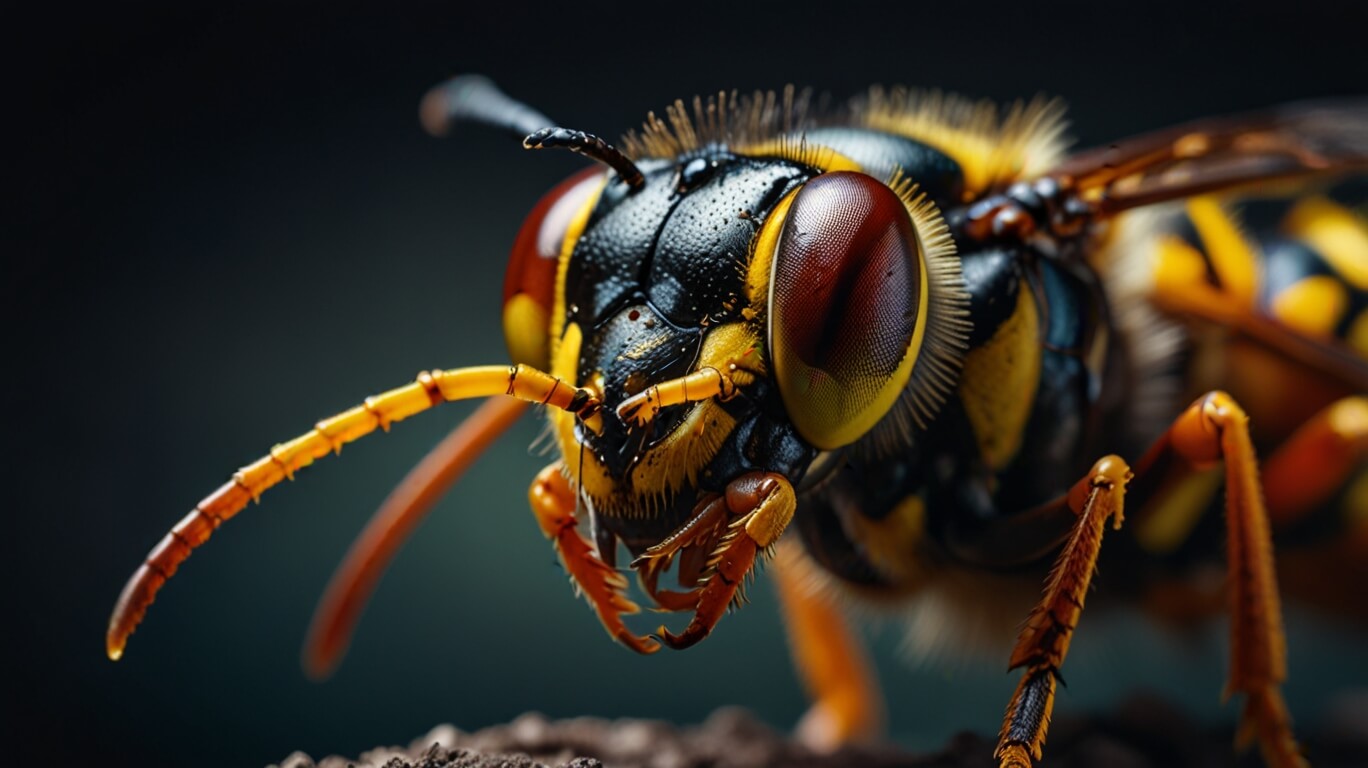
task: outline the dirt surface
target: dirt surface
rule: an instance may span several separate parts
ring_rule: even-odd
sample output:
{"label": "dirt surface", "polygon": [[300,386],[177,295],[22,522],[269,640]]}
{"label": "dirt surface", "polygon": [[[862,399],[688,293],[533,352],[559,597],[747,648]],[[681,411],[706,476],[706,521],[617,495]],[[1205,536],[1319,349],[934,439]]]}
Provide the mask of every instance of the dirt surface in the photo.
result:
{"label": "dirt surface", "polygon": [[[658,721],[581,718],[552,722],[537,714],[525,714],[509,724],[466,734],[449,725],[440,726],[407,747],[378,748],[353,759],[329,757],[317,762],[301,752],[290,755],[277,768],[679,768],[833,768],[839,766],[878,768],[997,768],[991,757],[993,742],[986,736],[966,733],[955,737],[938,753],[914,755],[891,746],[849,748],[833,755],[814,754],[740,709],[722,709],[698,726],[680,727]],[[1201,728],[1168,705],[1153,698],[1136,697],[1111,714],[1083,719],[1059,719],[1052,727],[1045,754],[1047,768],[1092,767],[1123,768],[1159,766],[1261,766],[1254,753],[1235,758],[1229,731]],[[1368,697],[1367,693],[1335,703],[1318,729],[1301,729],[1304,748],[1316,768],[1368,766]]]}

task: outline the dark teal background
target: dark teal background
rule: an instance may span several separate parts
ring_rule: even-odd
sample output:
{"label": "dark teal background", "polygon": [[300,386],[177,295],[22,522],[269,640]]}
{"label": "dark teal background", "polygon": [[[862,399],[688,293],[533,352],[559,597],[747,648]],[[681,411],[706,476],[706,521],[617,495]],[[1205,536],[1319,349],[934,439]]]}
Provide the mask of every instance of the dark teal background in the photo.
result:
{"label": "dark teal background", "polygon": [[[7,126],[20,134],[6,148],[3,305],[5,337],[4,585],[4,761],[41,755],[48,764],[186,765],[263,765],[296,750],[353,755],[378,743],[407,742],[441,721],[473,730],[527,711],[698,720],[720,705],[743,704],[785,728],[805,709],[766,583],[697,650],[640,658],[611,643],[570,588],[526,508],[526,485],[548,458],[527,451],[539,428],[531,417],[489,454],[422,527],[381,584],[345,664],[329,683],[306,682],[297,653],[316,598],[348,544],[389,489],[467,409],[452,405],[349,448],[233,519],[167,586],[119,665],[103,659],[103,629],[117,592],[148,548],[200,498],[277,441],[427,368],[503,362],[499,309],[504,259],[522,216],[547,188],[582,165],[569,154],[522,152],[504,136],[472,128],[440,142],[419,131],[415,106],[426,87],[455,72],[481,71],[561,123],[612,137],[679,95],[800,83],[846,97],[873,82],[923,84],[1004,101],[1045,91],[1070,101],[1076,134],[1087,145],[1190,118],[1289,100],[1364,92],[1364,5],[1143,3],[1099,4],[978,3],[707,7],[685,2],[659,6],[442,7],[136,8],[95,12],[74,7],[8,18]],[[1161,637],[1134,618],[1082,623],[1058,712],[1106,708],[1127,691],[1157,687],[1203,719],[1231,721],[1235,707],[1220,708],[1223,627],[1182,640]],[[1014,683],[1003,658],[913,667],[897,662],[898,624],[888,620],[872,634],[897,736],[912,745],[935,745],[956,729],[994,730]],[[1368,686],[1362,635],[1299,616],[1292,608],[1290,702],[1305,724],[1337,696]]]}

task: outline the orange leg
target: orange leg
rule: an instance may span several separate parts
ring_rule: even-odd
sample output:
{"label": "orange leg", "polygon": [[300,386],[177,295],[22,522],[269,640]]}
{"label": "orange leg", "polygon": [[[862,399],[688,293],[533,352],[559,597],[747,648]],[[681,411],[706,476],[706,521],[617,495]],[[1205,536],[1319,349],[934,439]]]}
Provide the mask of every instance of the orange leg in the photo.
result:
{"label": "orange leg", "polygon": [[1351,396],[1331,404],[1299,428],[1264,464],[1262,478],[1269,515],[1276,527],[1294,522],[1306,513],[1318,508],[1351,477],[1368,454],[1368,396]]}
{"label": "orange leg", "polygon": [[1009,669],[1027,668],[1008,706],[994,756],[999,759],[1001,768],[1028,768],[1032,759],[1040,759],[1054,701],[1056,678],[1066,656],[1073,631],[1081,614],[1096,563],[1106,522],[1111,517],[1118,529],[1123,519],[1123,503],[1126,485],[1131,476],[1129,467],[1119,457],[1109,456],[1097,462],[1087,477],[1072,489],[1067,502],[1079,517],[1075,527],[1059,556],[1047,582],[1043,598],[1024,625],[1012,654]]}
{"label": "orange leg", "polygon": [[676,636],[663,626],[658,631],[665,644],[677,650],[692,646],[707,636],[727,609],[736,602],[744,600],[743,582],[752,574],[757,557],[772,547],[789,523],[796,507],[796,497],[789,481],[779,474],[756,472],[739,477],[728,485],[724,495],[727,507],[735,517],[720,540],[708,563],[707,577],[698,590],[694,616],[683,632]]}
{"label": "orange leg", "polygon": [[[1266,762],[1277,768],[1304,767],[1279,688],[1286,675],[1286,653],[1279,598],[1274,570],[1269,517],[1263,503],[1256,458],[1249,434],[1247,416],[1234,400],[1222,392],[1211,392],[1188,408],[1136,466],[1141,476],[1175,458],[1198,471],[1225,461],[1228,605],[1231,618],[1231,667],[1225,694],[1242,693],[1245,697],[1239,743],[1258,740]],[[1002,768],[1031,766],[1031,760],[1040,758],[1054,697],[1055,681],[1079,615],[1097,557],[1104,521],[1112,514],[1120,525],[1128,470],[1121,460],[1108,456],[1069,495],[1069,505],[1080,515],[1076,529],[1059,557],[1047,585],[1045,596],[1024,627],[1012,656],[1011,668],[1027,668],[1008,709],[996,754]]]}
{"label": "orange leg", "polygon": [[864,649],[849,628],[841,611],[828,597],[815,590],[811,581],[811,567],[794,541],[778,544],[775,560],[774,578],[796,667],[813,704],[796,729],[799,739],[815,750],[827,753],[849,742],[873,740],[882,733],[884,717],[881,692]]}
{"label": "orange leg", "polygon": [[529,497],[532,510],[545,536],[553,541],[560,559],[575,585],[594,609],[609,635],[638,653],[649,654],[659,650],[660,645],[651,638],[634,635],[622,621],[620,616],[639,612],[640,607],[623,595],[628,580],[604,563],[589,544],[577,531],[576,494],[565,474],[559,461],[540,471],[530,488]]}
{"label": "orange leg", "polygon": [[363,404],[315,424],[311,431],[272,448],[267,456],[237,471],[228,482],[200,502],[152,549],[124,587],[108,623],[106,638],[107,655],[115,661],[121,657],[128,639],[141,621],[157,593],[195,549],[208,541],[215,529],[265,492],[316,460],[339,451],[346,444],[445,402],[504,394],[520,400],[545,404],[575,414],[590,429],[601,429],[600,402],[591,392],[565,384],[558,378],[524,365],[475,367],[423,373],[412,383],[366,399]]}
{"label": "orange leg", "polygon": [[1231,667],[1226,687],[1226,696],[1239,692],[1246,696],[1240,731],[1241,745],[1257,738],[1267,764],[1281,768],[1304,766],[1279,687],[1286,676],[1286,651],[1279,596],[1274,567],[1269,518],[1262,499],[1257,462],[1248,429],[1248,417],[1234,400],[1222,392],[1212,392],[1200,399],[1183,414],[1141,463],[1141,472],[1159,453],[1171,451],[1199,468],[1225,459],[1228,575],[1227,585],[1231,627]]}
{"label": "orange leg", "polygon": [[493,397],[484,403],[434,448],[389,495],[353,545],[333,576],[313,616],[303,656],[305,669],[312,678],[321,679],[329,675],[344,655],[360,615],[380,578],[398,550],[436,502],[478,457],[515,422],[528,406],[525,401]]}

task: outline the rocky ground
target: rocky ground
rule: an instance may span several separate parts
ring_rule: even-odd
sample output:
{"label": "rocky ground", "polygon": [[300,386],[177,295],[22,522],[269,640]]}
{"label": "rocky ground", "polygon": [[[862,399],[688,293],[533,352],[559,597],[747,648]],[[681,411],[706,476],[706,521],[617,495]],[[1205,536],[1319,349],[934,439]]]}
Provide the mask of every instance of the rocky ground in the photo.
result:
{"label": "rocky ground", "polygon": [[[866,767],[871,768],[997,768],[991,757],[993,743],[985,736],[965,733],[954,738],[937,753],[914,755],[890,746],[850,748],[832,755],[814,754],[740,709],[721,709],[700,725],[681,727],[658,721],[581,718],[552,722],[537,714],[523,715],[511,723],[466,734],[449,725],[440,726],[407,747],[381,747],[354,758],[330,757],[317,761],[297,752],[278,764],[278,768],[798,768]],[[1233,756],[1230,732],[1199,727],[1162,701],[1137,696],[1112,713],[1083,719],[1059,719],[1052,727],[1046,751],[1049,768],[1093,767],[1260,766],[1256,755]],[[1368,698],[1367,694],[1338,703],[1318,729],[1300,728],[1307,754],[1317,768],[1368,767]]]}

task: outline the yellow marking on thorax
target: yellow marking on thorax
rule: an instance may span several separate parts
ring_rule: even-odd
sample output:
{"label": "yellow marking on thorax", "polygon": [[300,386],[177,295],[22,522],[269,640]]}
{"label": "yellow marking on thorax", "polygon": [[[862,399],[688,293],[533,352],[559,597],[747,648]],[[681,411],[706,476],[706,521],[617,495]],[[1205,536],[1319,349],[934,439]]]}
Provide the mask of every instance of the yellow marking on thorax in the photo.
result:
{"label": "yellow marking on thorax", "polygon": [[1286,326],[1314,337],[1332,337],[1348,306],[1349,298],[1344,287],[1338,279],[1327,275],[1315,275],[1304,279],[1284,289],[1273,298],[1271,309],[1275,317]]}
{"label": "yellow marking on thorax", "polygon": [[1223,290],[1237,298],[1246,306],[1251,304],[1256,293],[1259,277],[1259,258],[1227,210],[1210,197],[1196,197],[1187,202],[1187,212],[1199,236]]}
{"label": "yellow marking on thorax", "polygon": [[1322,197],[1312,197],[1298,203],[1284,219],[1283,228],[1287,233],[1309,245],[1349,283],[1359,289],[1368,290],[1368,223],[1348,209]]}
{"label": "yellow marking on thorax", "polygon": [[959,395],[974,431],[983,459],[992,470],[1002,469],[1021,448],[1025,428],[1039,383],[1042,360],[1042,352],[1037,305],[1030,287],[1023,282],[1013,314],[1001,325],[992,338],[966,355],[960,380]]}
{"label": "yellow marking on thorax", "polygon": [[869,562],[890,581],[901,586],[914,584],[924,576],[922,563],[918,549],[924,535],[926,512],[924,499],[916,495],[909,495],[897,503],[887,516],[877,520],[861,514],[850,514],[843,522],[843,526]]}
{"label": "yellow marking on thorax", "polygon": [[966,196],[979,196],[994,183],[994,170],[991,166],[994,148],[989,140],[969,132],[941,126],[925,133],[906,129],[898,121],[886,122],[873,122],[873,127],[923,141],[953,159],[959,166],[963,174]]}
{"label": "yellow marking on thorax", "polygon": [[556,271],[552,315],[550,319],[550,356],[553,361],[557,360],[558,348],[564,333],[567,310],[566,303],[566,283],[570,259],[587,225],[588,219],[595,208],[607,183],[606,174],[598,189],[588,197],[583,206],[572,219],[562,242]]}
{"label": "yellow marking on thorax", "polygon": [[875,91],[858,118],[868,127],[907,137],[926,144],[949,156],[959,165],[964,179],[966,200],[973,199],[989,189],[1046,172],[1063,157],[1066,143],[1062,138],[1064,124],[1062,107],[1056,102],[1038,99],[1026,104],[1016,103],[1002,116],[993,103],[969,101],[937,92],[919,92],[896,89],[891,92]]}

